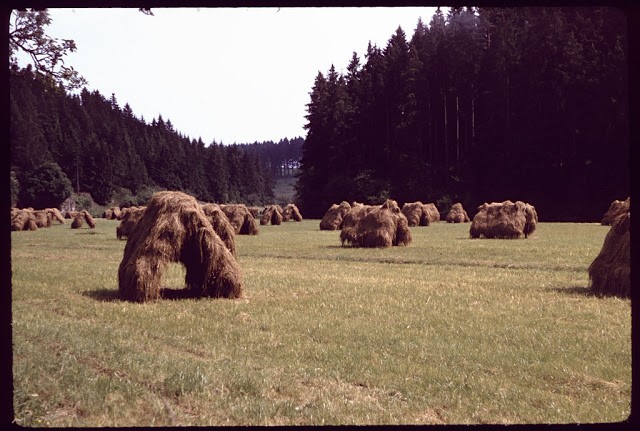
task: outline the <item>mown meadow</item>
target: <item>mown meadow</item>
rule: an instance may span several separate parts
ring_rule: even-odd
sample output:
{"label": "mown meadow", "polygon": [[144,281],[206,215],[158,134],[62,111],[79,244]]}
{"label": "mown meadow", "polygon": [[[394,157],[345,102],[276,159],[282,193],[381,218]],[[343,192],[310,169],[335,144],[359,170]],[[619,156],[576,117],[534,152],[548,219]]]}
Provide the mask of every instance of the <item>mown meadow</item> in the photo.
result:
{"label": "mown meadow", "polygon": [[[533,236],[525,240],[469,240],[469,224],[440,224],[411,228],[413,242],[407,247],[364,249],[340,247],[339,232],[319,231],[317,219],[261,227],[259,236],[236,236],[246,298],[241,300],[182,299],[140,304],[120,301],[117,294],[117,271],[126,242],[115,239],[116,221],[98,219],[96,229],[71,230],[68,223],[32,232],[11,232],[13,373],[15,423],[26,426],[79,427],[118,426],[214,425],[584,423],[624,421],[630,413],[631,383],[631,301],[589,294],[587,268],[599,252],[609,228],[595,224],[540,223]],[[163,277],[163,287],[182,288],[185,270],[173,263]]]}

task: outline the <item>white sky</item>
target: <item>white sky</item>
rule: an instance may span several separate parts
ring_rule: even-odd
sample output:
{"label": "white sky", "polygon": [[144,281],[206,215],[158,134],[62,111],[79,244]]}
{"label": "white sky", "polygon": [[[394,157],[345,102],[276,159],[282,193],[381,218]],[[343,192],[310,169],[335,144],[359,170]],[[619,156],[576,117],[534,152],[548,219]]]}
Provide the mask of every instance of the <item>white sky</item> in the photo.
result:
{"label": "white sky", "polygon": [[325,75],[332,64],[343,74],[355,50],[362,65],[369,40],[382,49],[400,25],[409,40],[415,29],[419,16],[428,25],[435,7],[353,8],[192,8],[152,9],[154,16],[148,16],[135,9],[49,9],[52,23],[45,31],[52,37],[76,40],[77,50],[66,58],[66,64],[74,67],[89,83],[88,90],[97,90],[108,99],[114,93],[121,108],[128,102],[137,118],[142,115],[147,122],[161,114],[164,120],[170,120],[176,130],[194,139],[201,137],[204,142],[246,143],[304,136],[306,106],[318,70]]}

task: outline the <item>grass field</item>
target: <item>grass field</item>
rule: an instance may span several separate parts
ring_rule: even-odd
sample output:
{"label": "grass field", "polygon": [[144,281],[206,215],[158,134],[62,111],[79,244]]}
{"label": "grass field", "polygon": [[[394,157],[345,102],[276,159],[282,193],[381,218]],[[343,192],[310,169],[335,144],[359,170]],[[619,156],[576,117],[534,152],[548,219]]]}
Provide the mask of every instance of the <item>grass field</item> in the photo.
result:
{"label": "grass field", "polygon": [[[71,230],[68,224],[31,232],[12,232],[12,298],[14,404],[16,424],[63,427],[197,425],[580,423],[624,421],[630,413],[631,383],[631,301],[589,295],[587,268],[601,249],[608,228],[594,224],[540,223],[532,238],[525,240],[468,240],[469,225],[438,224],[412,228],[413,244],[385,249],[340,248],[339,232],[319,231],[317,220],[261,227],[259,236],[236,236],[247,300],[166,300],[146,304],[126,303],[117,299],[117,271],[125,243],[114,236],[118,222],[98,219],[96,229]],[[165,287],[182,288],[185,271],[173,264],[162,279]]]}

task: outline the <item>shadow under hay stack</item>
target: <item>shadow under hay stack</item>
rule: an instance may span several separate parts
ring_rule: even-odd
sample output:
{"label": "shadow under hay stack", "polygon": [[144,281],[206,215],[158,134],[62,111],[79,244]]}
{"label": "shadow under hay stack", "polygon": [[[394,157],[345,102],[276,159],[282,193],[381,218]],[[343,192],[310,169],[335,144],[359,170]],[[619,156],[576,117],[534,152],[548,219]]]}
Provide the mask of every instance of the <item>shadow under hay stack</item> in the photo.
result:
{"label": "shadow under hay stack", "polygon": [[630,208],[624,213],[617,216],[605,238],[601,251],[591,264],[588,269],[590,281],[590,290],[595,293],[601,295],[610,295],[628,298],[631,296],[630,268]]}
{"label": "shadow under hay stack", "polygon": [[214,230],[212,225],[195,198],[181,192],[172,192],[164,191],[153,195],[136,227],[127,241],[118,273],[120,297],[125,300],[142,302],[161,299],[161,277],[170,262],[181,262],[186,268],[185,285],[190,297],[239,298],[243,296],[240,268],[234,257]]}
{"label": "shadow under hay stack", "polygon": [[461,203],[456,203],[452,205],[452,206],[446,218],[447,223],[466,223],[470,221],[467,213],[464,209]]}
{"label": "shadow under hay stack", "polygon": [[346,214],[351,208],[351,206],[347,201],[342,201],[340,205],[332,204],[323,217],[320,222],[320,230],[339,230],[342,228],[342,224],[343,218]]}
{"label": "shadow under hay stack", "polygon": [[508,200],[500,203],[495,202],[490,204],[484,203],[478,207],[478,212],[475,216],[470,227],[470,238],[488,238],[511,239],[526,238],[535,231],[538,220],[537,212],[532,205],[519,201],[514,203]]}

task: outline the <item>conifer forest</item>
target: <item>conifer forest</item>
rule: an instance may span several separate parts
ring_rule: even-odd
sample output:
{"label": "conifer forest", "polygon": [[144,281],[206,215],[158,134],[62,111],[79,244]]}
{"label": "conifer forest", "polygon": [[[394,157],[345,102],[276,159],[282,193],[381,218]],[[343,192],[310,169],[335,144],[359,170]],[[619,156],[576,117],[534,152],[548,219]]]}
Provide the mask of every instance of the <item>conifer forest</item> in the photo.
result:
{"label": "conifer forest", "polygon": [[306,136],[284,138],[278,142],[225,145],[185,136],[162,116],[146,121],[116,99],[85,88],[75,94],[38,77],[33,69],[10,66],[10,125],[11,177],[18,206],[31,206],[28,184],[35,171],[46,165],[60,169],[76,193],[85,192],[103,206],[124,190],[136,195],[148,190],[168,189],[184,191],[203,201],[260,205],[272,202],[274,183],[277,177],[297,176],[295,202],[306,218],[320,218],[331,204],[345,200],[374,204],[391,197],[399,202],[434,202],[442,212],[458,201],[472,213],[482,202],[520,200],[534,204],[542,221],[598,221],[614,199],[624,199],[630,194],[627,23],[624,10],[604,7],[530,7],[496,8],[456,7],[437,11],[427,24],[416,17],[417,27],[408,33],[399,27],[383,48],[370,43],[364,54],[354,53],[349,65],[329,65],[315,77],[305,119]]}

